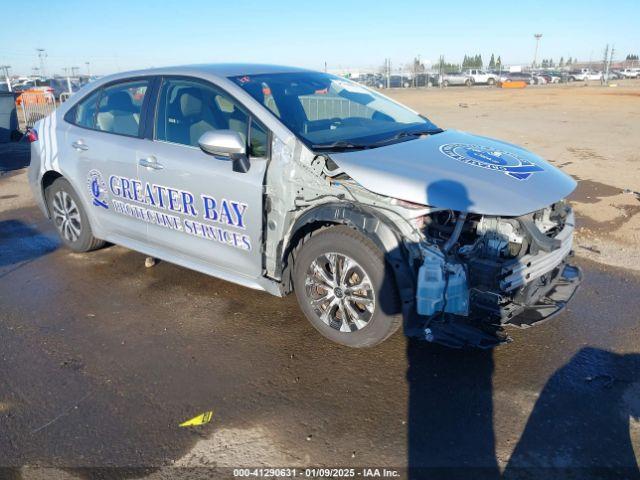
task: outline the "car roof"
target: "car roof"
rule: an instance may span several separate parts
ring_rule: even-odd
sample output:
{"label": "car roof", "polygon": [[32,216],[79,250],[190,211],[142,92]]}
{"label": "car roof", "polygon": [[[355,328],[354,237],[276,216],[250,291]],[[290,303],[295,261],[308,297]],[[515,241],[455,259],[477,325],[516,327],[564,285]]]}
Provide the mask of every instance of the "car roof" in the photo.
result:
{"label": "car roof", "polygon": [[123,72],[107,76],[110,78],[123,78],[140,75],[151,75],[155,74],[160,75],[175,75],[186,74],[191,75],[199,73],[219,77],[231,77],[243,75],[250,75],[301,72],[309,72],[313,70],[296,67],[267,64],[237,63],[221,63],[217,64],[200,64],[176,66],[154,68]]}

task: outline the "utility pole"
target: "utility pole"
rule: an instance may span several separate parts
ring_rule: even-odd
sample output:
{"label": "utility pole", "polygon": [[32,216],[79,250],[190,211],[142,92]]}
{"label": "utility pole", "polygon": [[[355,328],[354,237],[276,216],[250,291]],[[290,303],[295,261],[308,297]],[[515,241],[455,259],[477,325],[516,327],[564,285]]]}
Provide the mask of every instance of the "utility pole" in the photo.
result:
{"label": "utility pole", "polygon": [[71,71],[74,69],[67,67],[63,67],[64,76],[66,77],[67,89],[67,90],[70,94],[72,92],[71,83],[69,72],[71,69]]}
{"label": "utility pole", "polygon": [[612,44],[610,51],[608,43],[605,50],[604,60],[605,64],[605,68],[603,76],[603,84],[608,86],[609,81],[609,77],[615,49]]}
{"label": "utility pole", "polygon": [[532,67],[535,68],[537,63],[537,59],[539,44],[542,34],[538,33],[533,35],[536,41],[534,56]]}
{"label": "utility pole", "polygon": [[87,70],[87,74],[90,78],[91,73],[90,75],[90,62],[89,61],[85,62],[85,63]]}
{"label": "utility pole", "polygon": [[609,44],[607,44],[605,48],[603,57],[602,70],[601,85],[604,85],[608,83],[608,68],[609,48]]}
{"label": "utility pole", "polygon": [[387,89],[390,88],[390,82],[391,66],[391,62],[390,58],[385,58],[384,69],[385,81],[385,85]]}
{"label": "utility pole", "polygon": [[35,50],[39,53],[37,53],[40,63],[40,74],[43,78],[45,75],[45,60],[47,56],[46,51],[46,50],[42,48],[38,48]]}
{"label": "utility pole", "polygon": [[6,65],[0,65],[0,71],[3,71],[6,80],[7,86],[9,92],[12,92],[12,88],[10,78],[9,71],[11,67],[12,66]]}

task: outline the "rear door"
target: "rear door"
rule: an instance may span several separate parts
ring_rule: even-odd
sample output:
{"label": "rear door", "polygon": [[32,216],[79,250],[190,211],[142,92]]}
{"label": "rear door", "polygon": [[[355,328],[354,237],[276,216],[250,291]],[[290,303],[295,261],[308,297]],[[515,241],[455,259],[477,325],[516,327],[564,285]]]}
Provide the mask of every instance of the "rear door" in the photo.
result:
{"label": "rear door", "polygon": [[[269,136],[266,129],[255,121],[246,109],[224,91],[210,83],[187,77],[165,77],[160,86],[156,108],[153,140],[144,151],[138,152],[140,176],[144,186],[154,192],[152,209],[156,212],[155,221],[148,223],[148,242],[188,261],[205,262],[212,267],[224,269],[253,278],[260,276],[262,272],[263,187],[268,154]],[[247,144],[247,151],[251,161],[249,172],[244,173],[233,172],[231,161],[204,153],[199,147],[198,140],[203,133],[217,129],[229,129],[238,131]]]}
{"label": "rear door", "polygon": [[108,237],[114,235],[141,241],[146,240],[146,225],[137,206],[140,195],[137,160],[145,142],[142,138],[142,112],[150,82],[149,78],[120,81],[103,87],[91,93],[77,104],[64,118],[71,125],[67,128],[65,149],[67,157],[74,161],[68,163],[75,170],[70,177],[80,182],[75,188],[88,204],[99,231]]}

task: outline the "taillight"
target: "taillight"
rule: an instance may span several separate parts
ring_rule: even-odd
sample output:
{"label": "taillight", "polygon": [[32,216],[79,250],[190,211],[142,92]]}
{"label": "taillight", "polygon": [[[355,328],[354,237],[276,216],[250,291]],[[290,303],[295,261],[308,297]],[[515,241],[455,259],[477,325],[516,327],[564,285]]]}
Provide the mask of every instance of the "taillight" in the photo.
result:
{"label": "taillight", "polygon": [[32,143],[38,141],[38,135],[36,130],[34,129],[29,129],[26,134],[26,137],[29,143]]}

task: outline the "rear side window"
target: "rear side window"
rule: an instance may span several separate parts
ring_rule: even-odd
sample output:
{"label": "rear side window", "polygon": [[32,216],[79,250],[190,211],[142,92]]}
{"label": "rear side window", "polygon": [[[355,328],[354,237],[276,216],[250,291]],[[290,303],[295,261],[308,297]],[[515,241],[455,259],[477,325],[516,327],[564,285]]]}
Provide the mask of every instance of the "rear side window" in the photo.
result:
{"label": "rear side window", "polygon": [[98,105],[95,124],[97,130],[129,136],[138,136],[139,133],[142,105],[149,81],[143,81],[137,81],[121,83],[104,88]]}
{"label": "rear side window", "polygon": [[95,118],[97,110],[97,104],[101,91],[97,90],[80,102],[74,107],[75,114],[71,117],[71,122],[79,126],[93,129],[95,124]]}

